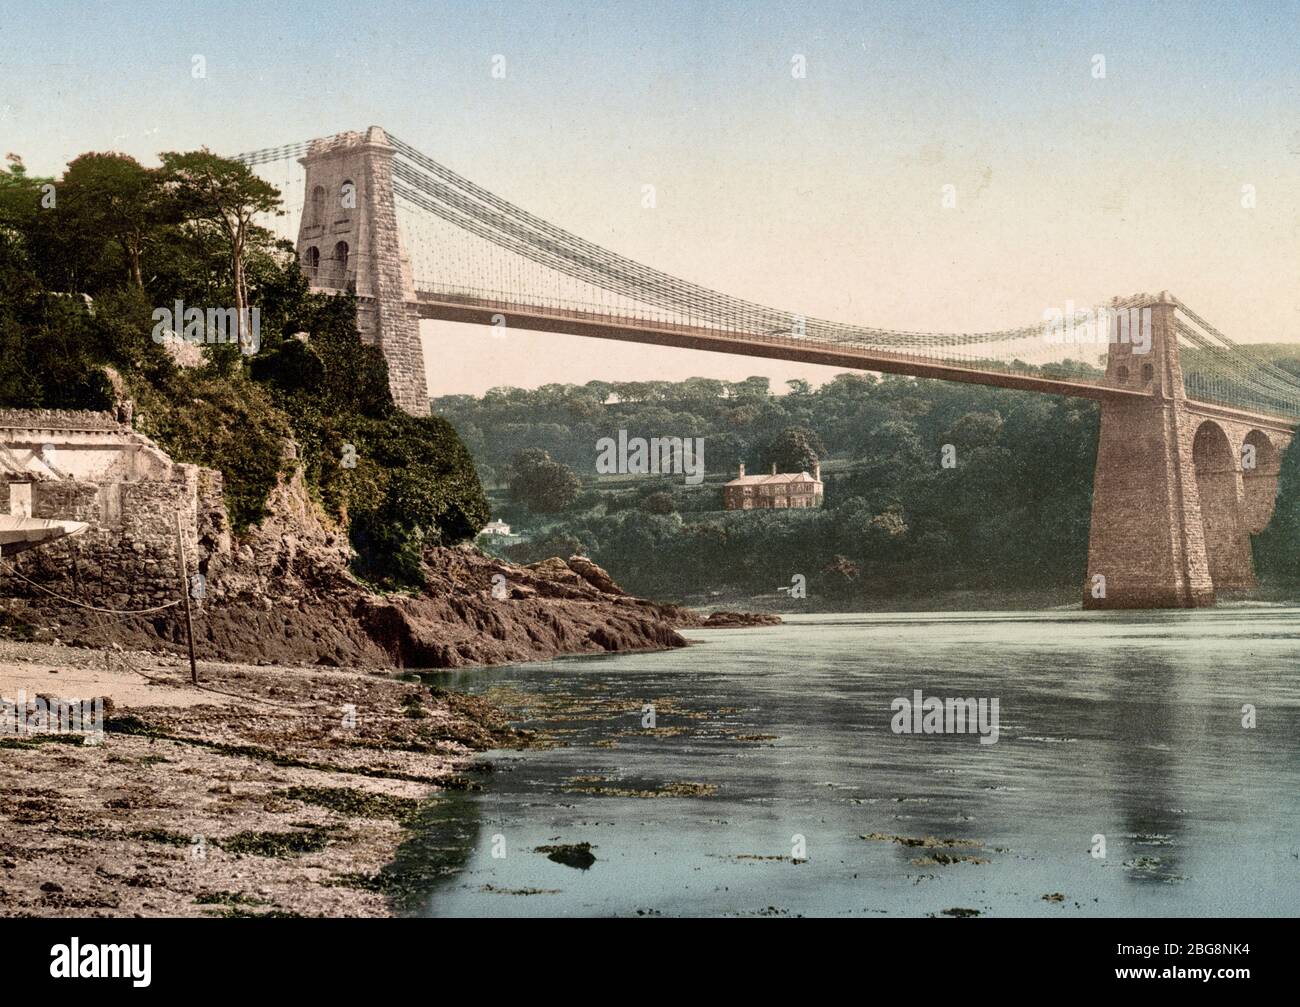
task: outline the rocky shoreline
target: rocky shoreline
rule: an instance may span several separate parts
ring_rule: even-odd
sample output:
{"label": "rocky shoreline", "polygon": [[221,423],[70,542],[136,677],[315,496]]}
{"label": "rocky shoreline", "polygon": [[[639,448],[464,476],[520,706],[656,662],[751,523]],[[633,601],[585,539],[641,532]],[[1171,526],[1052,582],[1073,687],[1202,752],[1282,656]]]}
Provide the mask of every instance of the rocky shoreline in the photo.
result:
{"label": "rocky shoreline", "polygon": [[[726,612],[705,617],[691,609],[655,603],[627,595],[602,568],[580,555],[522,566],[488,556],[473,546],[430,549],[425,555],[426,585],[419,593],[376,594],[354,580],[342,564],[304,563],[302,556],[280,577],[226,590],[194,605],[195,646],[199,659],[358,668],[414,668],[443,669],[551,659],[561,656],[675,648],[687,645],[677,629],[779,624],[779,616]],[[180,654],[185,648],[184,624],[177,608],[142,616],[109,616],[35,595],[7,603],[8,619],[24,626],[32,638],[96,648],[160,649]]]}
{"label": "rocky shoreline", "polygon": [[[418,591],[382,593],[357,579],[350,567],[352,552],[345,528],[329,518],[312,498],[298,466],[271,491],[263,521],[235,535],[218,495],[208,494],[197,518],[197,574],[190,578],[195,650],[200,660],[356,668],[450,668],[552,659],[561,656],[685,647],[677,628],[771,624],[773,617],[714,612],[712,623],[692,609],[632,598],[599,566],[583,556],[555,557],[525,566],[489,556],[471,544],[427,548],[422,555],[423,586]],[[103,649],[186,651],[185,619],[178,605],[179,585],[159,572],[174,555],[174,534],[149,526],[155,537],[146,542],[127,534],[70,537],[16,558],[14,576],[3,579],[0,625],[10,636]],[[149,593],[133,592],[133,581],[151,576],[157,582]]]}

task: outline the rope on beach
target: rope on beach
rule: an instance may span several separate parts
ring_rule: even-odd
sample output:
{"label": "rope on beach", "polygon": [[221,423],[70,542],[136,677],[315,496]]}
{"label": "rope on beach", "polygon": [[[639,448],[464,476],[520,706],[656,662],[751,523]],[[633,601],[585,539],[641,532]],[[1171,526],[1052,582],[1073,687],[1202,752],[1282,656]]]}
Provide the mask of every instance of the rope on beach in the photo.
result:
{"label": "rope on beach", "polygon": [[27,577],[16,570],[11,564],[0,561],[0,566],[3,566],[6,570],[33,587],[69,605],[95,612],[114,615],[136,615],[149,614],[165,610],[182,603],[178,600],[174,600],[159,606],[136,610],[119,610],[94,606],[60,595]]}

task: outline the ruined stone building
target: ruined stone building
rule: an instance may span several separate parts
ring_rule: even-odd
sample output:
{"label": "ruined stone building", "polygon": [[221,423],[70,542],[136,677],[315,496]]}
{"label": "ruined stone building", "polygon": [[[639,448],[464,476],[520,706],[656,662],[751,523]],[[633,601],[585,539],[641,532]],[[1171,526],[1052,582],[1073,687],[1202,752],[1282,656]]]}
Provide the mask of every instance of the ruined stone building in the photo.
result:
{"label": "ruined stone building", "polygon": [[[177,464],[129,423],[106,412],[62,410],[0,410],[0,513],[28,517],[87,522],[86,532],[14,558],[14,568],[51,590],[103,608],[141,609],[179,598],[176,532],[178,513],[191,574],[204,572],[209,555],[231,548],[220,473],[190,464]],[[0,570],[0,597],[33,597],[34,587]]]}
{"label": "ruined stone building", "polygon": [[819,463],[814,463],[813,472],[778,473],[775,462],[770,475],[746,475],[743,462],[739,467],[738,477],[724,484],[724,508],[728,510],[751,509],[805,508],[822,506],[824,492]]}

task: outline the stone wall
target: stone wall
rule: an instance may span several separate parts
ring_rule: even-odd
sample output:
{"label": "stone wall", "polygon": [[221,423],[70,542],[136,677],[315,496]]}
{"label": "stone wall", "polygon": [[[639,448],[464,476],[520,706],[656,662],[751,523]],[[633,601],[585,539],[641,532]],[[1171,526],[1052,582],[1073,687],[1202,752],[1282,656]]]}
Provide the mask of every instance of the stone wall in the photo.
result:
{"label": "stone wall", "polygon": [[[200,500],[198,466],[176,465],[169,480],[100,485],[70,481],[33,483],[33,517],[86,521],[91,525],[83,532],[12,557],[15,570],[53,593],[102,608],[138,610],[178,599],[180,576],[177,558],[177,514],[186,550],[190,576],[209,566],[214,551],[201,541],[203,531],[211,542],[212,502]],[[17,578],[5,578],[0,596],[20,597],[47,607],[52,603],[49,595]],[[104,520],[104,498],[117,497],[118,520]],[[224,523],[224,510],[221,506],[218,523]]]}
{"label": "stone wall", "polygon": [[106,411],[50,409],[0,409],[0,429],[7,430],[96,431],[108,431],[120,433],[127,428],[111,414]]}
{"label": "stone wall", "polygon": [[[193,465],[175,464],[151,441],[104,413],[57,411],[0,411],[0,445],[6,467],[0,474],[0,513],[10,512],[10,483],[26,484],[32,518],[80,521],[90,526],[82,532],[9,558],[20,578],[0,570],[0,597],[21,598],[46,610],[58,605],[49,592],[101,608],[139,610],[179,599],[181,578],[177,557],[177,517],[186,549],[188,574],[206,573],[231,553],[231,538],[222,495],[222,474]],[[58,444],[54,468],[42,463],[34,444]],[[99,479],[59,476],[64,471],[101,473]]]}
{"label": "stone wall", "polygon": [[49,480],[32,483],[32,518],[83,521],[97,523],[102,522],[104,509],[101,499],[101,486],[92,483],[69,480]]}

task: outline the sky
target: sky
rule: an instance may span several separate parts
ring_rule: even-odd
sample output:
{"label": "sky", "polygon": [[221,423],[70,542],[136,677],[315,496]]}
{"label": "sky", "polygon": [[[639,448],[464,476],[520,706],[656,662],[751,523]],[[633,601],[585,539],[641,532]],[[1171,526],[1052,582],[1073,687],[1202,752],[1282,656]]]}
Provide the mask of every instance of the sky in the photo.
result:
{"label": "sky", "polygon": [[[153,164],[159,151],[200,147],[230,154],[378,124],[489,189],[588,239],[707,286],[807,315],[893,328],[967,331],[1033,323],[1048,308],[1167,288],[1238,341],[1300,341],[1300,3],[832,3],[828,2],[480,3],[131,3],[5,0],[0,40],[0,153],[18,152],[33,172],[52,175],[83,150],[120,150]],[[503,340],[474,327],[427,322],[422,324],[431,394],[481,392],[494,385],[711,376],[825,379],[835,371],[809,366],[513,331]],[[655,208],[641,205],[646,184],[656,186]],[[505,58],[505,78],[491,75],[496,56]],[[791,74],[799,55],[807,76]]]}

